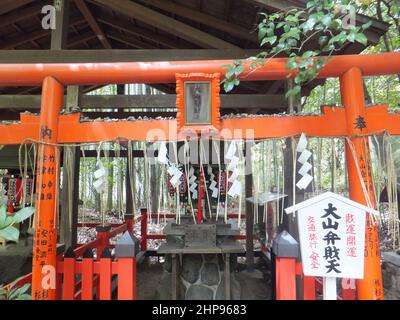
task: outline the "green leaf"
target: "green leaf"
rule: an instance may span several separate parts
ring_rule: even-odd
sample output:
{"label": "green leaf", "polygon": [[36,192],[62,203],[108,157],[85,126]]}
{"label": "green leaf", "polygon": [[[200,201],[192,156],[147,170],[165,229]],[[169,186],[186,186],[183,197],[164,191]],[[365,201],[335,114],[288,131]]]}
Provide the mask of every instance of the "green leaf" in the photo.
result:
{"label": "green leaf", "polygon": [[287,98],[293,96],[295,96],[299,94],[301,90],[301,86],[299,85],[297,85],[293,87],[294,88],[288,91],[287,92],[285,96]]}
{"label": "green leaf", "polygon": [[14,214],[14,219],[15,223],[18,223],[23,221],[33,215],[34,211],[34,207],[24,207],[24,208],[20,210]]}
{"label": "green leaf", "polygon": [[233,81],[228,81],[224,83],[224,88],[225,92],[229,92],[234,88],[234,84]]}
{"label": "green leaf", "polygon": [[267,33],[268,29],[267,27],[262,27],[260,28],[259,29],[258,34],[258,38],[260,41],[264,38]]}
{"label": "green leaf", "polygon": [[321,36],[318,40],[318,42],[320,46],[321,47],[325,46],[328,41],[328,37],[326,36]]}
{"label": "green leaf", "polygon": [[235,75],[237,76],[241,74],[244,70],[244,68],[241,64],[241,66],[238,66],[235,71]]}
{"label": "green leaf", "polygon": [[0,230],[0,237],[7,239],[5,240],[14,241],[18,241],[19,237],[19,230],[16,228],[12,226],[8,226],[7,228],[3,229]]}
{"label": "green leaf", "polygon": [[294,59],[290,59],[287,63],[286,65],[286,69],[289,70],[297,68],[297,63]]}
{"label": "green leaf", "polygon": [[321,22],[322,22],[322,23],[325,27],[329,28],[330,24],[331,26],[332,21],[332,17],[329,15],[328,15],[324,16],[324,17]]}
{"label": "green leaf", "polygon": [[303,26],[304,33],[305,32],[312,30],[315,25],[317,21],[315,18],[309,18],[305,23]]}
{"label": "green leaf", "polygon": [[272,45],[276,42],[277,38],[277,36],[273,36],[271,37],[267,37],[263,39],[260,45],[261,46],[265,45],[266,43],[270,43]]}
{"label": "green leaf", "polygon": [[356,38],[356,34],[353,32],[352,32],[347,36],[347,40],[353,43],[354,42]]}
{"label": "green leaf", "polygon": [[366,36],[362,33],[358,33],[356,34],[355,35],[355,40],[360,43],[364,45],[367,45],[368,40]]}

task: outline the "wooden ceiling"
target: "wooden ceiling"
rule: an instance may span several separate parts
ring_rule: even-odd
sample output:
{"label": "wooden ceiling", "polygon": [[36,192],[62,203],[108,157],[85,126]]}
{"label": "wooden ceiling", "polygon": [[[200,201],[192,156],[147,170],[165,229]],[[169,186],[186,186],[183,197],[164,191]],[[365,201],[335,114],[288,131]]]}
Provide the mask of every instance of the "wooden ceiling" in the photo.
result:
{"label": "wooden ceiling", "polygon": [[[259,11],[273,12],[292,6],[305,6],[305,0],[69,0],[69,19],[65,49],[84,49],[88,50],[103,49],[217,49],[231,50],[259,48],[255,30],[260,18]],[[0,7],[0,50],[49,50],[51,46],[51,30],[44,30],[41,26],[42,15],[41,10],[44,5],[53,4],[53,0],[2,0]],[[275,94],[284,92],[284,82],[268,81],[264,82],[244,83],[232,93],[244,94]],[[367,35],[370,43],[376,43],[388,27],[374,20],[373,26]],[[1,94],[36,94],[41,91],[37,88],[28,88],[0,88]],[[364,49],[360,44],[350,44],[338,54],[358,53]],[[159,88],[168,93],[174,92],[174,85],[170,84]],[[309,89],[317,84],[313,82]]]}

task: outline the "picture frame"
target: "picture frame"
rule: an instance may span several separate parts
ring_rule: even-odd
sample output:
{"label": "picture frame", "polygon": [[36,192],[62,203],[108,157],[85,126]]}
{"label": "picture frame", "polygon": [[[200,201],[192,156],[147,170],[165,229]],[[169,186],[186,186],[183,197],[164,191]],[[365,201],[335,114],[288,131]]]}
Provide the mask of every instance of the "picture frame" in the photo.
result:
{"label": "picture frame", "polygon": [[176,74],[177,111],[177,125],[178,131],[193,131],[197,133],[204,131],[214,130],[219,131],[220,127],[220,73],[207,74],[205,73],[191,73],[187,74]]}

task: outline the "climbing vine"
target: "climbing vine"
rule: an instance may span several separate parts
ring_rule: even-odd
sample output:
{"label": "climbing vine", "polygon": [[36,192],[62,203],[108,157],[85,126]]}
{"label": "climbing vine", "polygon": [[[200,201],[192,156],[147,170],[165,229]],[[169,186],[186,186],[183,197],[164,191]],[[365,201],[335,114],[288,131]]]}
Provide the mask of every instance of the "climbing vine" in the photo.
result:
{"label": "climbing vine", "polygon": [[364,33],[371,25],[370,21],[358,27],[355,22],[355,2],[347,0],[308,0],[305,9],[292,8],[271,14],[261,13],[262,19],[257,28],[260,47],[264,50],[255,56],[242,60],[237,60],[231,65],[222,66],[228,69],[223,84],[227,93],[240,84],[240,80],[246,77],[249,73],[243,74],[246,67],[250,68],[250,72],[269,63],[268,59],[278,56],[289,56],[286,67],[289,72],[287,78],[294,78],[294,86],[287,92],[286,97],[295,96],[300,93],[301,87],[315,79],[319,72],[328,62],[334,52],[339,51],[349,42],[357,42],[367,45],[367,38]]}

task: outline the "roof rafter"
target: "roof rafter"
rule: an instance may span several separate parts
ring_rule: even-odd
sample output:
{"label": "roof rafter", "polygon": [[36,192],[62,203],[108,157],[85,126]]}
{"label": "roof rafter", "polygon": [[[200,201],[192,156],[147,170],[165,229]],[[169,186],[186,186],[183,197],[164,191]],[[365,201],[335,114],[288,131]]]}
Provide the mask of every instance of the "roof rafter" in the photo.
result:
{"label": "roof rafter", "polygon": [[169,48],[178,48],[183,47],[173,40],[164,37],[142,28],[136,26],[132,29],[130,23],[124,19],[112,20],[111,17],[108,17],[102,14],[97,20],[101,23],[133,35],[141,37],[145,39]]}
{"label": "roof rafter", "polygon": [[201,12],[175,3],[167,2],[164,0],[140,0],[140,2],[144,3],[175,14],[179,16],[187,18],[207,26],[223,31],[236,37],[242,39],[246,40],[250,40],[253,42],[258,42],[257,38],[255,34],[251,34],[250,31],[237,25],[230,23],[226,21]]}
{"label": "roof rafter", "polygon": [[106,33],[108,37],[117,41],[139,49],[156,49],[156,47],[152,45],[133,38],[116,31],[111,30],[107,30]]}
{"label": "roof rafter", "polygon": [[112,49],[112,47],[105,34],[97,22],[84,0],[75,0],[75,4],[81,13],[85,18],[89,25],[96,35],[98,39],[102,44],[105,49]]}
{"label": "roof rafter", "polygon": [[35,0],[17,0],[19,1],[11,0],[2,0],[1,2],[0,11],[0,15],[2,15],[16,9],[34,1]]}
{"label": "roof rafter", "polygon": [[205,48],[236,49],[239,47],[206,33],[195,28],[164,15],[139,4],[126,0],[95,0],[96,3],[103,5],[117,12],[143,22],[154,26],[181,38]]}

